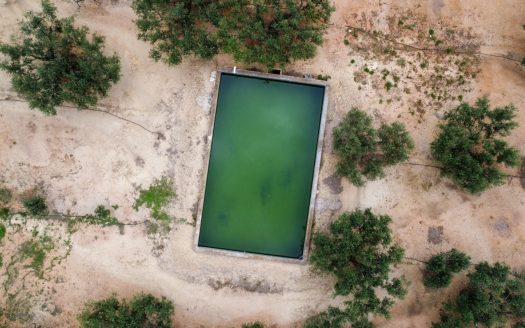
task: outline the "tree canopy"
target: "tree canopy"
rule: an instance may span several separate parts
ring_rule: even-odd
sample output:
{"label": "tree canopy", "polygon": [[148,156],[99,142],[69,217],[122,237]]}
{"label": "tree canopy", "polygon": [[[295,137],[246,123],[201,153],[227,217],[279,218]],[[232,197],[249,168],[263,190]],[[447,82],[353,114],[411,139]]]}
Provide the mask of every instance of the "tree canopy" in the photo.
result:
{"label": "tree canopy", "polygon": [[494,327],[504,326],[508,320],[517,320],[525,318],[525,275],[513,275],[507,265],[498,263],[492,266],[485,262],[483,262],[475,266],[475,271],[468,274],[469,281],[467,286],[461,291],[455,300],[444,304],[440,316],[440,322],[433,324],[432,328],[465,328],[473,326]]}
{"label": "tree canopy", "polygon": [[368,114],[361,110],[354,108],[348,113],[333,131],[333,139],[334,149],[339,158],[337,166],[337,173],[348,178],[355,186],[361,186],[365,184],[365,178],[369,180],[374,180],[384,176],[384,167],[396,164],[407,160],[410,152],[414,147],[414,142],[406,130],[403,124],[398,122],[390,124],[382,124],[378,130],[372,127],[372,119]]}
{"label": "tree canopy", "polygon": [[104,37],[94,34],[88,38],[88,31],[86,27],[77,28],[73,26],[73,17],[58,19],[55,7],[47,0],[42,0],[42,7],[43,11],[39,13],[29,12],[25,15],[25,19],[20,23],[20,33],[12,39],[12,43],[6,44],[0,43],[0,52],[9,58],[0,63],[0,67],[12,76],[12,85],[16,92],[29,101],[30,108],[37,108],[47,114],[56,114],[56,107],[66,102],[85,108],[96,104],[99,97],[105,97],[111,85],[119,80],[120,68],[119,58],[115,55],[108,57],[103,54]]}
{"label": "tree canopy", "polygon": [[454,249],[447,252],[441,252],[431,257],[427,263],[424,275],[424,283],[426,287],[433,288],[441,288],[448,287],[452,280],[453,274],[458,273],[467,268],[470,264],[470,257],[465,254]]}
{"label": "tree canopy", "polygon": [[[314,248],[309,260],[314,267],[321,272],[335,274],[337,281],[334,287],[335,295],[344,296],[351,295],[353,299],[345,301],[345,309],[333,307],[308,321],[305,327],[341,327],[344,322],[351,322],[352,326],[358,328],[373,327],[368,318],[369,314],[373,314],[388,317],[395,298],[403,298],[406,293],[405,284],[403,278],[390,278],[390,272],[393,267],[400,263],[404,254],[404,250],[393,242],[389,226],[391,218],[384,215],[375,215],[368,209],[363,211],[357,210],[351,213],[344,213],[331,225],[329,234],[320,232],[316,233],[313,237]],[[375,293],[381,288],[387,296],[379,296]]]}
{"label": "tree canopy", "polygon": [[159,299],[149,294],[141,294],[136,295],[129,301],[119,300],[114,296],[99,301],[88,303],[78,318],[81,328],[172,328],[171,318],[174,312],[174,308],[171,302],[164,297]]}
{"label": "tree canopy", "polygon": [[235,60],[249,63],[260,63],[270,68],[277,65],[281,66],[293,60],[312,58],[315,54],[316,47],[321,44],[323,35],[327,27],[332,10],[328,0],[222,0],[218,1],[206,0],[191,1],[187,0],[134,0],[133,7],[138,17],[136,23],[139,30],[139,39],[150,42],[153,46],[150,54],[153,59],[162,60],[169,64],[179,64],[185,55],[194,55],[208,60],[220,51],[234,55]]}
{"label": "tree canopy", "polygon": [[516,149],[508,146],[507,142],[498,138],[498,136],[508,136],[518,124],[514,121],[516,108],[512,105],[490,109],[488,98],[479,98],[474,106],[464,103],[444,115],[445,123],[440,125],[441,132],[431,145],[432,157],[442,165],[441,171],[443,175],[450,177],[459,187],[473,194],[477,194],[494,185],[500,185],[504,182],[505,174],[501,171],[500,166],[505,165],[513,168],[519,164],[519,154]]}

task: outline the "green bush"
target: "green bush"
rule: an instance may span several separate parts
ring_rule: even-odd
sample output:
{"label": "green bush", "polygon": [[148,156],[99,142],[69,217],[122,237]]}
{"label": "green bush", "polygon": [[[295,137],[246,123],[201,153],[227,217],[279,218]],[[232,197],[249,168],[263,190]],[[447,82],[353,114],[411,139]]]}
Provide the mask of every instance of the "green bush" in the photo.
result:
{"label": "green bush", "polygon": [[337,166],[337,173],[348,178],[355,186],[361,186],[365,184],[365,177],[369,180],[374,180],[384,176],[384,167],[396,164],[407,160],[410,152],[414,147],[413,141],[403,124],[396,122],[389,125],[384,124],[377,130],[372,127],[372,118],[363,111],[354,108],[350,111],[333,131],[333,139],[334,149],[339,158]]}
{"label": "green bush", "polygon": [[163,297],[159,299],[149,294],[145,294],[141,293],[136,295],[129,301],[122,300],[120,301],[114,296],[99,301],[88,303],[78,318],[81,328],[172,328],[172,323],[171,318],[174,312],[174,308],[171,302]]}
{"label": "green bush", "polygon": [[143,205],[151,209],[152,217],[158,220],[165,221],[169,221],[170,219],[169,215],[164,211],[163,207],[169,204],[169,203],[176,195],[172,181],[165,177],[160,178],[162,179],[155,181],[147,190],[140,190],[138,199],[134,202],[133,208],[136,210]]}
{"label": "green bush", "polygon": [[260,63],[269,68],[279,65],[283,65],[293,60],[312,58],[315,54],[316,46],[320,45],[333,9],[327,0],[289,0],[285,1],[265,0],[225,0],[221,1],[203,0],[194,1],[186,0],[177,1],[161,0],[134,0],[133,7],[138,17],[136,21],[139,32],[139,39],[150,42],[153,46],[150,55],[154,60],[162,60],[169,64],[178,64],[186,55],[194,55],[208,60],[220,51],[232,54],[236,60],[249,63]]}
{"label": "green bush", "polygon": [[[313,237],[313,251],[310,257],[310,262],[317,271],[333,274],[337,279],[335,286],[335,295],[345,296],[352,295],[352,299],[345,301],[346,308],[342,310],[335,308],[331,308],[309,323],[310,327],[315,327],[314,322],[332,322],[336,328],[346,321],[352,323],[353,327],[370,327],[369,314],[373,314],[388,317],[395,298],[403,298],[406,293],[404,278],[390,278],[390,269],[400,263],[404,254],[404,250],[393,242],[390,227],[391,218],[383,215],[375,215],[368,209],[364,211],[358,210],[351,213],[344,213],[331,225],[329,234],[318,232]],[[385,297],[376,294],[379,289],[384,290]]]}
{"label": "green bush", "polygon": [[29,101],[30,108],[37,108],[47,114],[56,114],[55,107],[67,102],[72,103],[82,108],[95,105],[99,97],[105,97],[111,85],[119,80],[120,65],[119,58],[115,55],[107,58],[103,53],[104,38],[94,33],[89,41],[87,27],[77,28],[73,26],[73,17],[59,19],[56,14],[56,8],[47,0],[42,0],[42,13],[28,12],[20,25],[20,32],[11,44],[0,43],[0,53],[4,54],[9,59],[0,63],[0,67],[12,76],[12,85],[16,92]]}
{"label": "green bush", "polygon": [[468,328],[473,326],[480,327],[501,327],[505,326],[508,320],[524,319],[525,315],[525,275],[513,275],[507,265],[498,263],[492,266],[485,262],[476,265],[474,272],[468,274],[469,281],[467,286],[460,292],[456,299],[445,304],[441,311],[440,318],[440,322],[432,324],[432,328]]}
{"label": "green bush", "polygon": [[508,136],[518,124],[514,121],[516,108],[512,105],[490,109],[488,98],[479,98],[474,106],[467,103],[463,103],[453,110],[445,114],[445,123],[440,125],[441,132],[431,145],[432,157],[442,165],[441,171],[443,175],[450,177],[459,187],[473,194],[477,194],[492,186],[504,184],[505,175],[498,166],[503,165],[514,167],[519,164],[519,154],[517,150],[508,146],[505,141],[497,138],[499,136]]}
{"label": "green bush", "polygon": [[23,200],[23,205],[28,212],[32,215],[38,215],[45,214],[47,211],[47,206],[45,202],[45,198],[39,195],[35,195],[30,197]]}
{"label": "green bush", "polygon": [[447,287],[450,285],[453,275],[454,274],[466,269],[470,264],[470,258],[465,254],[460,252],[455,249],[453,249],[447,252],[442,252],[435,255],[430,258],[425,268],[424,281],[425,286],[429,288],[442,288]]}

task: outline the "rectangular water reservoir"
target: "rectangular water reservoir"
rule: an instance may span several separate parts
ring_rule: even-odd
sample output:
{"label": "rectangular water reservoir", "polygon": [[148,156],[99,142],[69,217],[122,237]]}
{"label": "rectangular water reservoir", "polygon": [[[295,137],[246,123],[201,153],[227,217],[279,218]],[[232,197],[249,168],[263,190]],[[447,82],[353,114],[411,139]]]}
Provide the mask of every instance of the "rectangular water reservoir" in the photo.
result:
{"label": "rectangular water reservoir", "polygon": [[250,72],[241,72],[237,70],[236,74],[221,72],[220,76],[211,147],[205,184],[205,190],[197,226],[197,248],[202,249],[216,249],[232,252],[251,253],[297,259],[304,258],[312,218],[324,127],[327,86],[323,81],[310,80]]}

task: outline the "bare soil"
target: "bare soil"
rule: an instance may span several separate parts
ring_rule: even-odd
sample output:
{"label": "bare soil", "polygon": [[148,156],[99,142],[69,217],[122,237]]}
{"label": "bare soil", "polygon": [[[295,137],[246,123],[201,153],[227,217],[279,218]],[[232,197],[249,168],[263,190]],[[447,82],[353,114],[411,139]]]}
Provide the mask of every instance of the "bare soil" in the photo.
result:
{"label": "bare soil", "polygon": [[[40,279],[20,264],[19,280],[0,292],[0,305],[9,302],[9,294],[19,291],[16,317],[32,314],[21,327],[37,324],[43,327],[77,327],[76,316],[86,301],[106,297],[113,293],[126,297],[140,291],[166,296],[175,303],[175,327],[232,327],[256,319],[274,327],[299,327],[303,320],[337,301],[332,298],[332,278],[313,274],[309,266],[196,253],[192,248],[195,229],[193,224],[200,195],[205,153],[209,146],[210,105],[214,84],[210,78],[215,70],[224,66],[253,67],[234,63],[229,56],[219,55],[210,62],[189,58],[173,68],[148,58],[149,45],[137,40],[130,1],[104,1],[100,7],[88,2],[79,8],[71,1],[54,1],[61,15],[75,15],[76,22],[106,36],[107,53],[118,52],[122,61],[122,78],[100,105],[112,113],[138,123],[155,133],[104,113],[61,108],[53,118],[28,109],[27,103],[17,101],[6,74],[0,72],[0,185],[21,193],[37,187],[45,193],[53,211],[90,214],[98,204],[119,206],[113,213],[124,222],[141,221],[148,213],[131,209],[139,186],[146,187],[155,179],[166,175],[175,181],[177,196],[168,209],[177,222],[168,233],[151,231],[144,225],[126,226],[123,232],[116,228],[86,227],[72,235],[70,242],[60,223],[34,222],[16,232],[10,230],[1,247],[5,265],[0,270],[5,285],[7,264],[33,228],[55,236],[55,248],[46,260],[45,279]],[[525,54],[525,4],[522,0],[492,1],[462,0],[402,0],[360,1],[338,0],[324,45],[313,60],[290,64],[285,71],[331,76],[328,117],[317,202],[315,229],[323,229],[343,211],[370,207],[376,212],[392,215],[395,238],[406,250],[407,256],[424,259],[436,252],[456,248],[470,254],[474,261],[504,261],[517,270],[525,270],[525,193],[518,177],[477,197],[460,192],[434,168],[404,164],[387,170],[387,177],[359,189],[334,177],[336,159],[332,151],[330,132],[351,107],[363,108],[381,122],[400,120],[406,124],[417,144],[410,163],[431,164],[429,145],[437,133],[439,118],[462,99],[469,101],[488,95],[493,105],[516,104],[519,123],[525,122],[525,69],[516,62],[496,56],[520,58]],[[423,288],[420,266],[406,263],[397,268],[394,275],[405,275],[411,283],[407,297],[395,305],[391,320],[376,319],[378,327],[428,327],[438,316],[439,305],[455,292],[455,288],[434,293]],[[8,41],[24,11],[39,9],[39,2],[31,0],[0,0],[0,40]],[[507,140],[525,155],[525,124],[521,124]],[[453,47],[465,53],[419,51],[405,44],[421,48]],[[454,280],[454,288],[464,283],[464,277]],[[387,91],[386,82],[395,84]],[[363,72],[366,66],[375,73]],[[429,38],[431,28],[436,38]],[[61,257],[52,264],[52,257]]]}

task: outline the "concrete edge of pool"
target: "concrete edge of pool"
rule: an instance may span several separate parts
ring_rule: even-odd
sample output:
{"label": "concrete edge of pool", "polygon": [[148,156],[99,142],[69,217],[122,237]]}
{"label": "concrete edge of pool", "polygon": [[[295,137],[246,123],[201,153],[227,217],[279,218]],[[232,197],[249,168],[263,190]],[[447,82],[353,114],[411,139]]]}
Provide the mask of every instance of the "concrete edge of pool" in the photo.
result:
{"label": "concrete edge of pool", "polygon": [[[211,107],[211,118],[208,129],[208,137],[209,144],[204,157],[203,174],[200,182],[197,219],[195,227],[193,246],[194,251],[204,253],[230,256],[239,258],[260,259],[300,264],[304,264],[307,262],[312,229],[315,213],[315,206],[318,189],[318,180],[321,161],[327,111],[328,103],[329,83],[325,81],[291,76],[250,71],[232,68],[223,68],[217,70]],[[270,79],[285,82],[291,82],[308,85],[319,86],[324,88],[323,102],[321,112],[321,118],[318,135],[315,161],[312,182],[311,193],[303,249],[303,254],[301,258],[292,258],[238,251],[199,246],[199,240],[206,187],[207,178],[211,153],[214,124],[216,115],[218,96],[221,76],[222,73],[235,74],[241,76]]]}

